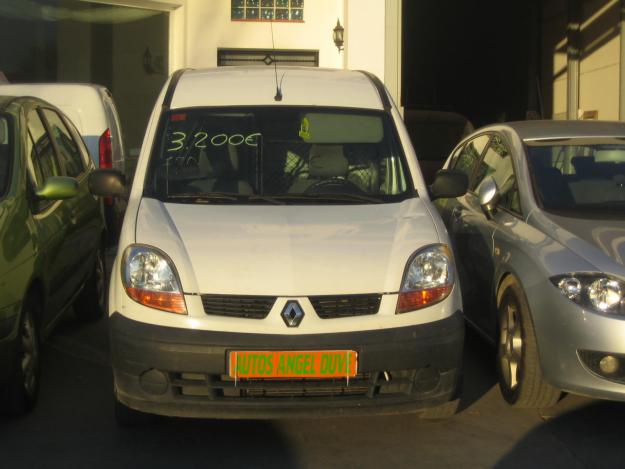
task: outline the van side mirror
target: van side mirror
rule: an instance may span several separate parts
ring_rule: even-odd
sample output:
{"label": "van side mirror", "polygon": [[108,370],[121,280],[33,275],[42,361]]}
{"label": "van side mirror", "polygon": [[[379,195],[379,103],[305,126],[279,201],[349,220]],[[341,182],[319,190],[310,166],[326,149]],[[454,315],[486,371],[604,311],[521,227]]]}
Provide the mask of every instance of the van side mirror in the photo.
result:
{"label": "van side mirror", "polygon": [[499,200],[499,190],[496,182],[492,176],[487,176],[478,187],[477,194],[480,205],[484,213],[489,220],[496,212],[496,207]]}
{"label": "van side mirror", "polygon": [[444,170],[439,170],[436,174],[433,182],[429,187],[430,199],[435,200],[441,198],[453,198],[462,196],[467,192],[468,186],[468,177],[464,172],[453,169],[446,169]]}
{"label": "van side mirror", "polygon": [[126,199],[128,198],[125,177],[119,171],[111,169],[99,169],[94,171],[89,175],[88,184],[90,192],[94,195],[108,197],[120,197]]}
{"label": "van side mirror", "polygon": [[72,198],[78,195],[78,188],[79,188],[77,180],[71,177],[61,176],[55,176],[47,178],[42,188],[35,192],[36,197],[43,200],[60,200]]}

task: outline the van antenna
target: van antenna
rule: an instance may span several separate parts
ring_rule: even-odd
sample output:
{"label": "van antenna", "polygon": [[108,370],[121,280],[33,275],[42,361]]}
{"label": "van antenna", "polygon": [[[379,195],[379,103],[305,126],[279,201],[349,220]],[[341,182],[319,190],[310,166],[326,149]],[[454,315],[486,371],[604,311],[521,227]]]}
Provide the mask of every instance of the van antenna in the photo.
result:
{"label": "van antenna", "polygon": [[276,85],[276,94],[273,99],[278,102],[281,101],[283,97],[281,88],[282,86],[282,80],[284,77],[284,72],[279,82],[278,83],[277,68],[277,62],[275,54],[274,32],[273,31],[273,20],[270,22],[272,39],[273,57],[275,75]]}

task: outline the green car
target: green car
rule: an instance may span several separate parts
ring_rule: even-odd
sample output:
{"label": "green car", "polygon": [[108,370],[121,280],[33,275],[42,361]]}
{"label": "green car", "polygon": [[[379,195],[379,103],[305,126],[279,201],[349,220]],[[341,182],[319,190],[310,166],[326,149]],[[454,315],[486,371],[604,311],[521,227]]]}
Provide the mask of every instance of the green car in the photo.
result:
{"label": "green car", "polygon": [[92,320],[104,311],[105,297],[104,280],[105,274],[102,244],[103,228],[101,202],[89,192],[87,177],[94,167],[83,141],[71,122],[56,108],[47,102],[31,97],[0,97],[0,409],[3,413],[20,414],[31,410],[37,399],[40,369],[40,342],[52,329],[63,313],[72,306],[79,317]]}

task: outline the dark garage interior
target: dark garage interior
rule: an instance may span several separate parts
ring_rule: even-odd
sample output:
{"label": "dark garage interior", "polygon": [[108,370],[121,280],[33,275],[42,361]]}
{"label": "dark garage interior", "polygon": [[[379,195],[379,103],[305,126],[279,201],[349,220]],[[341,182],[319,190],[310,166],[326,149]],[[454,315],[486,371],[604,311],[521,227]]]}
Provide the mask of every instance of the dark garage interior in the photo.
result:
{"label": "dark garage interior", "polygon": [[540,43],[541,0],[421,0],[403,2],[403,64],[402,105],[407,109],[424,109],[457,112],[467,117],[475,127],[498,121],[524,119],[529,115],[541,114],[541,101],[538,90],[540,81]]}

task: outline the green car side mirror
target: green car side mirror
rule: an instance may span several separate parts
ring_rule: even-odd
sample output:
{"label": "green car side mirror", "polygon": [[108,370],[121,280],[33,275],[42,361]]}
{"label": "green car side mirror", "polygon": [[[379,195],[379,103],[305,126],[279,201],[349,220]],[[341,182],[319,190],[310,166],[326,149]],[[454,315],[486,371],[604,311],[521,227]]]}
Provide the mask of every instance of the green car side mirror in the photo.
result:
{"label": "green car side mirror", "polygon": [[78,195],[78,183],[76,179],[70,177],[60,176],[55,176],[47,178],[42,188],[36,191],[35,194],[39,199],[48,200],[55,200],[68,199]]}

